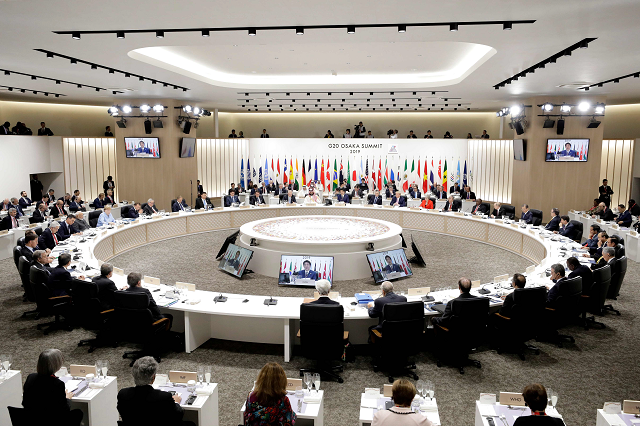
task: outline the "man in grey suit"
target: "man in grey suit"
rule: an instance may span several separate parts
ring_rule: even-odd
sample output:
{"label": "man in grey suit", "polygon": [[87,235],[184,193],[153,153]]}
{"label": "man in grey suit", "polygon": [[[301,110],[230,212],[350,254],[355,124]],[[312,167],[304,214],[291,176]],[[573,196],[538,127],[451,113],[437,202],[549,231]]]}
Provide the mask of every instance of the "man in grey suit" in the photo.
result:
{"label": "man in grey suit", "polygon": [[381,284],[382,295],[367,305],[369,309],[368,310],[369,317],[374,318],[378,318],[379,322],[377,326],[370,328],[373,329],[381,329],[381,325],[384,320],[383,309],[385,304],[395,302],[406,302],[407,300],[405,296],[398,295],[393,292],[394,287],[391,282],[386,281]]}

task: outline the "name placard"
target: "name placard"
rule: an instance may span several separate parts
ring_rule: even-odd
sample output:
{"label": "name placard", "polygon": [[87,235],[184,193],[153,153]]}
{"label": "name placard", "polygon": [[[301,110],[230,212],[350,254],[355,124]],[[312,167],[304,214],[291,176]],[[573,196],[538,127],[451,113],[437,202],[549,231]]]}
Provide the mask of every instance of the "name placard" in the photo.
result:
{"label": "name placard", "polygon": [[379,290],[372,290],[370,291],[363,291],[362,293],[368,294],[372,296],[379,295],[381,295],[381,291]]}
{"label": "name placard", "polygon": [[169,378],[170,382],[175,383],[186,383],[190,380],[197,381],[197,372],[173,371],[169,371]]}
{"label": "name placard", "polygon": [[153,215],[151,219],[154,220],[160,219],[162,216],[156,215],[154,217]]}
{"label": "name placard", "polygon": [[286,203],[286,206],[290,207],[298,205],[295,203]]}
{"label": "name placard", "polygon": [[268,207],[268,205],[266,204],[259,204],[258,207],[263,208]]}
{"label": "name placard", "polygon": [[380,389],[378,388],[365,388],[365,393],[364,391],[365,397],[365,398],[370,399],[378,399],[380,396]]}
{"label": "name placard", "polygon": [[527,267],[525,271],[528,274],[534,273],[535,271],[535,267],[537,266],[533,265],[530,265],[532,266]]}
{"label": "name placard", "polygon": [[386,397],[391,397],[392,395],[392,385],[390,384],[384,384],[383,391],[383,396]]}
{"label": "name placard", "polygon": [[464,216],[464,212],[454,212],[454,215],[459,216]]}
{"label": "name placard", "polygon": [[481,393],[480,396],[479,402],[482,404],[495,404],[496,402],[496,395],[492,393]]}
{"label": "name placard", "polygon": [[302,387],[302,379],[288,378],[287,379],[287,385],[286,390],[295,391],[297,387]]}
{"label": "name placard", "polygon": [[521,393],[504,392],[500,392],[499,402],[503,405],[520,406],[525,406],[524,398]]}
{"label": "name placard", "polygon": [[409,288],[408,291],[408,296],[424,295],[428,294],[430,291],[430,287],[421,287],[419,288]]}
{"label": "name placard", "polygon": [[183,290],[191,291],[195,291],[196,287],[196,285],[195,284],[180,282],[176,282],[176,288]]}
{"label": "name placard", "polygon": [[410,210],[416,211],[420,211],[421,210],[420,207],[410,207]]}
{"label": "name placard", "polygon": [[7,230],[2,230],[4,231],[0,231],[0,235],[4,235],[8,234],[9,231]]}
{"label": "name placard", "polygon": [[629,414],[640,414],[640,401],[628,400],[624,400],[623,403],[623,412]]}
{"label": "name placard", "polygon": [[120,268],[114,267],[113,268],[113,273],[116,275],[123,276],[124,274],[124,270]]}
{"label": "name placard", "polygon": [[533,235],[535,235],[535,231],[533,230],[529,230],[529,233]]}
{"label": "name placard", "polygon": [[244,206],[240,206],[239,209],[248,209],[252,206],[248,205],[242,205]]}
{"label": "name placard", "polygon": [[106,230],[102,232],[101,235],[102,236],[104,236],[109,232]]}
{"label": "name placard", "polygon": [[333,205],[338,206],[344,206],[347,204],[344,202],[337,202]]}
{"label": "name placard", "polygon": [[617,224],[612,224],[611,226],[612,228],[617,230],[618,228],[619,230],[619,225]]}
{"label": "name placard", "polygon": [[504,274],[499,276],[494,277],[494,282],[499,282],[508,280],[509,276],[508,274]]}
{"label": "name placard", "polygon": [[219,211],[223,210],[223,207],[216,207],[212,209],[215,211]]}
{"label": "name placard", "polygon": [[391,205],[384,205],[381,207],[386,208],[393,208],[393,206]]}
{"label": "name placard", "polygon": [[371,208],[369,207],[374,207],[374,205],[372,204],[363,204],[363,207],[367,207]]}
{"label": "name placard", "polygon": [[71,364],[69,369],[69,373],[73,376],[77,376],[84,377],[88,374],[96,374],[96,366],[86,365],[75,365]]}
{"label": "name placard", "polygon": [[141,221],[138,219],[137,219],[132,222],[130,223],[134,224],[137,224]]}
{"label": "name placard", "polygon": [[117,225],[117,229],[121,229],[124,228],[125,225],[123,224],[119,224],[121,225]]}
{"label": "name placard", "polygon": [[632,236],[637,236],[637,232],[635,231],[631,231],[628,233]]}
{"label": "name placard", "polygon": [[621,403],[619,402],[605,402],[603,408],[604,412],[608,414],[620,414],[621,412]]}
{"label": "name placard", "polygon": [[515,223],[511,223],[510,226],[516,228],[520,227],[519,226],[519,225]]}
{"label": "name placard", "polygon": [[473,280],[475,281],[471,281],[471,288],[475,288],[480,287],[480,280]]}
{"label": "name placard", "polygon": [[160,285],[160,281],[159,278],[156,278],[144,275],[146,276],[143,277],[143,282],[146,284]]}
{"label": "name placard", "polygon": [[41,225],[38,223],[34,223],[32,224],[31,224],[27,227],[30,229],[36,228],[37,227]]}
{"label": "name placard", "polygon": [[200,212],[200,211],[204,211],[204,208],[198,208],[196,209],[195,210],[195,211]]}
{"label": "name placard", "polygon": [[179,212],[172,212],[168,215],[171,216],[178,216],[179,214]]}

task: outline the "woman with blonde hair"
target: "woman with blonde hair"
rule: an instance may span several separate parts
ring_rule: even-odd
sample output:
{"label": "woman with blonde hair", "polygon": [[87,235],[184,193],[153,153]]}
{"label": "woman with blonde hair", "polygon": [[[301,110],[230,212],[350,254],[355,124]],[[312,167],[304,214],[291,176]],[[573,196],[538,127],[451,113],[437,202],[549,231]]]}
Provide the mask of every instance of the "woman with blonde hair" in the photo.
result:
{"label": "woman with blonde hair", "polygon": [[246,408],[244,414],[244,424],[247,426],[265,426],[269,425],[288,426],[294,426],[297,417],[292,408],[289,400],[286,394],[287,379],[286,374],[281,366],[276,363],[272,362],[266,364],[259,373],[254,389],[249,395],[246,402]]}
{"label": "woman with blonde hair", "polygon": [[432,423],[424,416],[420,413],[412,412],[411,407],[412,402],[416,394],[416,388],[412,383],[405,379],[397,379],[392,386],[392,398],[394,406],[386,410],[378,411],[374,416],[372,426],[432,426]]}

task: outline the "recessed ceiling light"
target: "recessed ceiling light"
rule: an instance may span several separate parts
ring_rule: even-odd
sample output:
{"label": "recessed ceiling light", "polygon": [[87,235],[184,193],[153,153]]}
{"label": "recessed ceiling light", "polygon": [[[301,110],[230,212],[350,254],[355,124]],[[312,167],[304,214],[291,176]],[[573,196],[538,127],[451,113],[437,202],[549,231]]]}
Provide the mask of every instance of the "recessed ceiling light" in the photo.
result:
{"label": "recessed ceiling light", "polygon": [[256,29],[254,28],[252,28],[248,30],[248,35],[251,36],[256,36]]}
{"label": "recessed ceiling light", "polygon": [[203,38],[204,37],[209,37],[210,35],[210,31],[208,30],[202,30],[201,34]]}

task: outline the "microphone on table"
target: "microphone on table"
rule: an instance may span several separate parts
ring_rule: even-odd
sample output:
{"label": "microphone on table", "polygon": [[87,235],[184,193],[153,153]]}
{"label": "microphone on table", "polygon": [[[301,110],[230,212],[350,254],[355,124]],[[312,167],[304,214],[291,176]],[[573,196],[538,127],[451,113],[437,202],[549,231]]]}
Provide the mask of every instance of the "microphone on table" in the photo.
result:
{"label": "microphone on table", "polygon": [[264,304],[268,306],[272,305],[276,305],[277,303],[277,299],[273,299],[273,298],[271,295],[270,298],[264,300]]}
{"label": "microphone on table", "polygon": [[223,296],[221,292],[220,294],[213,299],[215,303],[221,302],[222,303],[227,301],[227,297]]}

